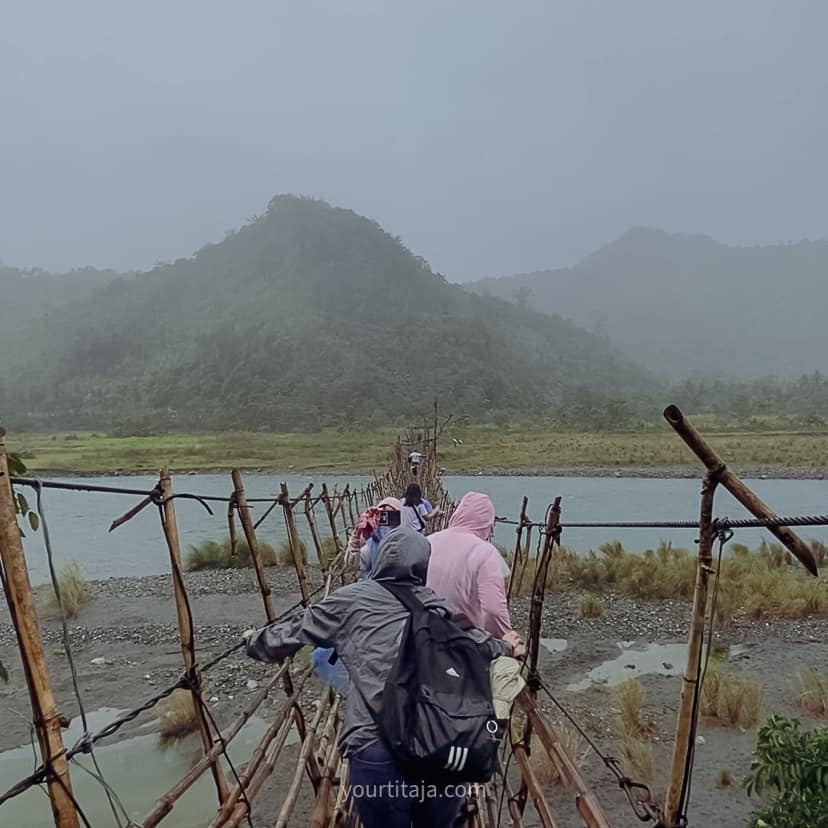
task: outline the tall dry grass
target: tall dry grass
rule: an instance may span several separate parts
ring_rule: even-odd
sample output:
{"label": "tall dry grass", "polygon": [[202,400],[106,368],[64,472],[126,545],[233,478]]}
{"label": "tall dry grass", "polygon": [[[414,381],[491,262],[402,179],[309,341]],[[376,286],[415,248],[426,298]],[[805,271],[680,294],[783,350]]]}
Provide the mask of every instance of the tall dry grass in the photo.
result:
{"label": "tall dry grass", "polygon": [[617,745],[622,764],[627,774],[643,781],[652,780],[652,742],[642,719],[641,711],[645,693],[643,686],[638,679],[628,679],[618,686],[617,692],[619,707]]}
{"label": "tall dry grass", "polygon": [[577,605],[579,617],[583,619],[592,618],[598,618],[602,616],[603,612],[603,606],[601,602],[596,596],[589,594],[584,594],[579,596]]}
{"label": "tall dry grass", "polygon": [[198,728],[198,718],[191,692],[184,689],[175,689],[171,695],[157,703],[155,710],[159,725],[159,733],[162,740],[166,742],[182,738]]}
{"label": "tall dry grass", "polygon": [[762,698],[762,689],[760,683],[750,679],[738,677],[727,671],[720,665],[711,661],[702,686],[701,709],[702,715],[725,727],[738,727],[746,730],[755,727],[760,717]]}
{"label": "tall dry grass", "polygon": [[48,586],[43,594],[43,604],[50,613],[60,614],[60,604],[62,603],[64,613],[66,618],[71,620],[77,617],[82,607],[90,601],[91,597],[86,580],[77,561],[71,561],[61,568],[57,574],[57,580],[61,601],[59,602],[53,586]]}
{"label": "tall dry grass", "polygon": [[[735,543],[730,545],[729,554],[722,560],[715,620],[719,626],[728,626],[736,617],[802,619],[811,616],[828,618],[828,577],[810,577],[780,544],[763,542],[756,551]],[[698,559],[695,554],[665,542],[640,554],[626,552],[618,541],[612,541],[585,555],[579,555],[566,547],[555,550],[547,576],[546,588],[558,590],[573,590],[596,593],[614,592],[641,600],[692,600]],[[520,595],[530,594],[536,571],[536,559],[528,561]],[[815,557],[824,561],[826,548],[818,542],[812,542]]]}
{"label": "tall dry grass", "polygon": [[[241,538],[237,539],[235,555],[231,546],[230,538],[228,537],[220,541],[207,540],[189,547],[185,561],[185,570],[192,571],[211,569],[248,568],[253,566],[249,547],[245,539]],[[277,562],[277,556],[272,546],[259,540],[258,547],[261,561],[263,566],[274,566]]]}
{"label": "tall dry grass", "polygon": [[811,668],[801,671],[798,676],[797,705],[808,715],[819,718],[828,718],[828,670]]}

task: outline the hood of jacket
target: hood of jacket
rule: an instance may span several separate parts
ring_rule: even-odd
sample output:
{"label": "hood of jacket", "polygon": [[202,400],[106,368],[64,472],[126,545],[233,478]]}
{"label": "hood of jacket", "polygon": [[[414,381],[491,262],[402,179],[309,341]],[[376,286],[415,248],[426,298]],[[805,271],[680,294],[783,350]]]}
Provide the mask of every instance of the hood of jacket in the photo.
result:
{"label": "hood of jacket", "polygon": [[369,579],[379,581],[383,580],[409,584],[413,586],[421,586],[425,584],[431,548],[427,539],[420,533],[406,527],[400,527],[389,532],[380,544],[371,568]]}
{"label": "hood of jacket", "polygon": [[489,541],[492,539],[495,516],[494,504],[489,496],[478,492],[468,492],[463,497],[454,512],[448,524],[449,528],[470,532],[482,540]]}

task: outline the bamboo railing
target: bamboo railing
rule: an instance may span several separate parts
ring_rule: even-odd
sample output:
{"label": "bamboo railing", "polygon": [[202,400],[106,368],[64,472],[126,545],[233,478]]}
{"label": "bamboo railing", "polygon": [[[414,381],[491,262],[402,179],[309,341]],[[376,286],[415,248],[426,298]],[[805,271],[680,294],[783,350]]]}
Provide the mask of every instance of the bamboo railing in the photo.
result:
{"label": "bamboo railing", "polygon": [[[302,700],[309,687],[310,668],[298,669],[289,661],[280,666],[235,719],[219,730],[201,696],[202,674],[238,648],[234,647],[203,667],[199,663],[197,619],[193,618],[181,558],[172,477],[162,470],[157,487],[111,525],[114,530],[151,504],[157,505],[170,562],[184,674],[178,685],[191,692],[203,751],[191,769],[162,794],[140,823],[143,828],[155,828],[173,812],[178,801],[208,770],[213,779],[218,806],[208,828],[233,828],[246,819],[265,783],[280,763],[290,781],[282,796],[275,825],[279,828],[295,823],[298,802],[307,804],[311,828],[356,827],[357,817],[347,797],[348,763],[340,754],[338,743],[342,728],[342,699],[324,689],[308,722]],[[362,510],[387,496],[399,497],[413,478],[407,457],[413,447],[424,452],[416,478],[427,498],[444,513],[431,528],[445,527],[455,503],[443,485],[437,445],[440,430],[436,420],[393,444],[387,469],[360,488],[329,489],[324,482],[315,496],[313,483],[293,497],[284,482],[255,523],[251,511],[262,499],[251,505],[241,473],[233,469],[227,502],[229,531],[234,548],[238,518],[250,551],[253,577],[262,599],[264,622],[277,620],[266,568],[262,561],[257,529],[273,512],[282,514],[302,607],[354,577],[344,565],[344,549]],[[529,500],[524,496],[519,510],[508,595],[514,601],[531,585],[525,671],[530,683],[515,703],[522,716],[522,733],[516,719],[507,738],[518,775],[498,777],[468,798],[467,825],[482,828],[499,828],[503,803],[512,827],[523,826],[530,803],[542,828],[553,828],[560,824],[532,767],[531,750],[543,750],[572,797],[579,817],[588,828],[609,828],[610,824],[598,800],[563,747],[556,731],[538,707],[538,662],[549,571],[558,549],[562,530],[561,498],[554,499],[541,523],[529,519]],[[17,524],[3,441],[0,436],[0,558],[5,592],[17,636],[43,761],[39,770],[7,794],[15,795],[33,784],[47,783],[56,828],[76,828],[79,824],[69,776],[73,751],[62,744],[60,722],[43,657],[43,648]],[[707,471],[701,497],[699,560],[686,671],[684,675],[670,780],[663,807],[648,799],[642,812],[655,824],[671,828],[682,821],[692,741],[697,720],[698,664],[707,608],[708,581],[712,573],[713,498],[717,485],[723,485],[756,516],[768,520],[776,517],[722,462],[674,406],[664,416],[703,463]],[[231,786],[221,766],[227,747],[281,684],[280,704],[267,712],[267,727]],[[769,528],[811,572],[816,570],[811,552],[790,529],[777,523]],[[302,521],[318,566],[310,567],[299,528]],[[284,746],[295,732],[299,748],[289,759]],[[538,557],[530,567],[534,536],[538,538]]]}

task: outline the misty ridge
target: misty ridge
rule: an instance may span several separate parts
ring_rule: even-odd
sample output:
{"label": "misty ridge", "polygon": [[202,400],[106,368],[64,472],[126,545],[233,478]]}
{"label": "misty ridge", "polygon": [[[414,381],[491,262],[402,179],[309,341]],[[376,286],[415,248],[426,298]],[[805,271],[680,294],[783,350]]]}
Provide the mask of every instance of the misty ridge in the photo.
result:
{"label": "misty ridge", "polygon": [[385,424],[399,420],[437,398],[461,416],[541,419],[554,428],[636,427],[670,395],[696,411],[711,410],[746,417],[751,413],[794,414],[811,423],[828,399],[828,383],[821,375],[827,337],[819,321],[828,291],[824,277],[827,242],[757,248],[730,248],[702,237],[672,236],[655,230],[633,230],[572,268],[458,285],[450,283],[370,219],[315,199],[275,196],[263,215],[191,256],[127,275],[87,268],[61,274],[0,268],[0,348],[6,356],[0,368],[0,406],[6,419],[22,428],[111,428],[126,433],[147,433],[157,428],[311,430],[348,423]]}
{"label": "misty ridge", "polygon": [[[655,386],[651,377],[607,342],[562,319],[537,313],[500,300],[476,295],[451,284],[373,221],[318,200],[278,195],[264,213],[218,243],[206,245],[193,256],[127,276],[83,270],[61,275],[0,271],[0,290],[16,300],[0,308],[0,348],[7,356],[0,367],[0,401],[5,419],[21,428],[118,428],[130,434],[163,428],[309,430],[348,423],[385,424],[427,409],[436,397],[458,414],[479,417],[500,413],[518,416],[541,413],[575,391],[600,398],[645,394]],[[49,306],[41,307],[36,298],[58,282]]]}
{"label": "misty ridge", "polygon": [[792,244],[746,247],[727,246],[705,236],[670,234],[655,229],[636,228],[591,254],[573,267],[480,280],[466,286],[482,294],[500,297],[543,312],[557,314],[598,335],[606,337],[636,361],[669,383],[689,379],[753,380],[771,376],[786,378],[828,369],[828,332],[823,313],[828,304],[828,241],[803,241]]}

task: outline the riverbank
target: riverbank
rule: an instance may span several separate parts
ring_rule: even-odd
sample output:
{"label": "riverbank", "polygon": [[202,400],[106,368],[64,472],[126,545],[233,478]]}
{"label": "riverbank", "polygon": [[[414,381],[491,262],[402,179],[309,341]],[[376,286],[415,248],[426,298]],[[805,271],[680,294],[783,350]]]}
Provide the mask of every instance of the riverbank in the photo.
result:
{"label": "riverbank", "polygon": [[[249,473],[364,474],[386,467],[388,450],[397,434],[392,428],[359,432],[326,431],[313,434],[228,433],[220,434],[182,434],[136,437],[111,437],[85,433],[35,434],[8,434],[9,450],[20,453],[30,471],[41,476],[151,474],[166,465],[179,474],[220,472],[239,467]],[[504,427],[472,426],[447,430],[440,443],[440,460],[446,474],[465,475],[664,478],[699,477],[702,468],[697,460],[669,428],[641,432],[563,433]],[[828,474],[828,432],[759,430],[755,431],[705,430],[705,437],[735,471],[744,477],[790,479],[824,479]]]}
{"label": "riverbank", "polygon": [[[603,749],[616,754],[617,678],[639,677],[646,692],[642,713],[653,741],[654,790],[660,794],[664,789],[681,682],[680,675],[690,613],[688,604],[676,601],[641,602],[614,595],[602,596],[604,609],[601,618],[579,619],[575,593],[549,593],[545,607],[542,634],[547,640],[539,665],[545,681]],[[181,661],[170,575],[141,578],[115,578],[90,583],[93,599],[69,627],[86,708],[133,708],[180,677]],[[761,681],[764,711],[799,716],[795,704],[796,674],[803,669],[828,663],[828,620],[779,621],[742,619],[715,636],[716,644],[733,648],[728,668],[738,675]],[[697,752],[691,825],[745,826],[753,806],[739,783],[749,768],[756,731],[727,730],[704,722]],[[253,572],[245,570],[186,573],[202,663],[237,641],[244,628],[262,623],[264,615]],[[0,658],[10,670],[10,683],[0,687],[0,750],[26,744],[29,739],[29,704],[6,606],[0,604]],[[239,713],[254,691],[249,688],[270,676],[274,667],[252,661],[238,652],[205,675],[205,694],[218,721],[226,724]],[[44,616],[42,626],[50,675],[60,711],[72,717],[77,713],[58,621]],[[584,772],[617,827],[636,824],[621,794],[595,756],[583,759]],[[298,600],[294,573],[288,568],[267,570],[277,614]],[[551,804],[561,827],[579,825],[570,797],[550,787]],[[266,825],[286,778],[275,776],[272,793],[263,793],[260,816]],[[512,603],[513,626],[525,633],[529,610],[529,599],[518,599]],[[120,736],[151,733],[154,718],[147,712]],[[647,644],[660,643],[670,655],[661,654],[646,668]],[[722,770],[730,771],[736,784],[719,790],[713,783]],[[163,790],[147,790],[147,811]],[[541,697],[542,706],[557,718],[550,700]],[[309,706],[319,687],[313,686],[305,696]],[[309,572],[312,587],[320,581],[317,569]]]}

